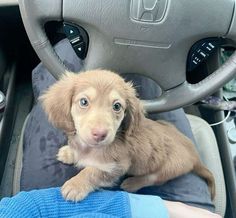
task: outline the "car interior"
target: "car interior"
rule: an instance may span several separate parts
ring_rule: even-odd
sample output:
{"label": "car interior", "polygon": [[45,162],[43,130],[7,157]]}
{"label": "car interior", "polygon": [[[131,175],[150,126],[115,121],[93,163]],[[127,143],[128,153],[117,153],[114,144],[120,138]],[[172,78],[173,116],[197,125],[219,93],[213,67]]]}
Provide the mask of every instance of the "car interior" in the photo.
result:
{"label": "car interior", "polygon": [[80,0],[0,0],[0,138],[0,177],[1,181],[0,192],[0,197],[12,196],[20,191],[19,184],[22,165],[24,128],[29,114],[36,100],[33,96],[32,79],[32,70],[41,62],[56,79],[68,70],[59,58],[53,47],[56,43],[66,38],[77,55],[84,62],[84,70],[88,69],[103,68],[113,70],[119,73],[133,73],[149,77],[161,87],[163,93],[157,99],[143,100],[145,108],[148,113],[167,111],[183,107],[189,120],[196,141],[199,146],[198,150],[202,160],[213,173],[216,181],[216,196],[215,200],[216,212],[227,218],[236,217],[236,112],[236,105],[236,87],[236,54],[234,54],[236,37],[236,23],[235,0],[215,0],[195,1],[181,0],[177,1],[165,0],[156,1],[124,0],[97,1],[91,0],[84,1]]}

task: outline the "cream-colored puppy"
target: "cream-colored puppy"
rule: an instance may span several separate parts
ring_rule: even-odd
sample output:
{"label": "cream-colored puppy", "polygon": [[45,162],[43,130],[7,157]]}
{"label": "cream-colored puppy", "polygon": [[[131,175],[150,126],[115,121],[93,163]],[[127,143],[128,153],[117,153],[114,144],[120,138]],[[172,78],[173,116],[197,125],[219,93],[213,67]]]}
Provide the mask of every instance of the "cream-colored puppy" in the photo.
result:
{"label": "cream-colored puppy", "polygon": [[213,175],[201,162],[193,144],[190,140],[181,133],[172,125],[162,121],[155,121],[145,118],[143,108],[131,83],[125,82],[123,78],[113,72],[102,70],[86,71],[79,74],[66,74],[61,80],[57,82],[40,98],[43,104],[43,107],[47,114],[50,122],[67,133],[68,137],[68,145],[63,146],[58,153],[58,159],[64,163],[69,164],[74,164],[78,167],[84,168],[78,174],[66,182],[62,188],[62,195],[68,200],[79,201],[86,197],[90,192],[101,187],[111,187],[118,181],[120,177],[126,174],[130,176],[121,185],[122,189],[132,192],[136,191],[142,187],[161,184],[171,179],[192,171],[206,179],[208,184],[213,198],[215,194],[215,187]]}

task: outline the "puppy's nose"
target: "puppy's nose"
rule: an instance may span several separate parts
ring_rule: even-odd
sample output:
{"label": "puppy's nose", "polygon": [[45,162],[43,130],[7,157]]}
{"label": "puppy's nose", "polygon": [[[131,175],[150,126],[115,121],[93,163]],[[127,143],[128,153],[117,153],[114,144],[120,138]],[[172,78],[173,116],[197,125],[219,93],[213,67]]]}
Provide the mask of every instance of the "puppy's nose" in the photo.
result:
{"label": "puppy's nose", "polygon": [[93,139],[98,142],[103,141],[106,137],[108,133],[108,130],[104,128],[93,128],[91,131]]}

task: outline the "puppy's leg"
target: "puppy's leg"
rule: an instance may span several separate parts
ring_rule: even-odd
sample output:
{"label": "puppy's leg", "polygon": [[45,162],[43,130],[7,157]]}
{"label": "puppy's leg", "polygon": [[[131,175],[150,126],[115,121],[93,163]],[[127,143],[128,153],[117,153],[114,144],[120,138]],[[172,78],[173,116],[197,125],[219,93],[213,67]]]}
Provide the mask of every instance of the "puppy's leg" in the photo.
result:
{"label": "puppy's leg", "polygon": [[114,171],[116,172],[116,174],[112,173],[105,172],[93,167],[86,167],[78,174],[66,182],[65,183],[62,187],[62,193],[63,197],[67,200],[76,201],[80,201],[86,197],[89,193],[101,187],[111,187],[122,174],[123,176],[123,172],[119,175],[117,176],[118,171]]}
{"label": "puppy's leg", "polygon": [[130,177],[124,180],[121,185],[121,188],[126,191],[131,192],[135,192],[140,189],[147,186],[151,186],[151,185],[155,184],[157,177],[157,175],[155,174],[149,174],[151,175],[139,176]]}
{"label": "puppy's leg", "polygon": [[187,173],[193,170],[194,165],[189,158],[189,160],[184,160],[171,158],[173,159],[166,160],[165,164],[156,172],[148,175],[130,177],[123,181],[122,185],[121,183],[121,188],[129,192],[134,192],[144,187],[149,186],[156,185],[160,185],[166,182],[179,176]]}
{"label": "puppy's leg", "polygon": [[57,160],[61,161],[62,163],[69,164],[74,164],[76,162],[75,159],[75,151],[68,145],[64,145],[66,146],[61,147],[58,152],[57,156]]}

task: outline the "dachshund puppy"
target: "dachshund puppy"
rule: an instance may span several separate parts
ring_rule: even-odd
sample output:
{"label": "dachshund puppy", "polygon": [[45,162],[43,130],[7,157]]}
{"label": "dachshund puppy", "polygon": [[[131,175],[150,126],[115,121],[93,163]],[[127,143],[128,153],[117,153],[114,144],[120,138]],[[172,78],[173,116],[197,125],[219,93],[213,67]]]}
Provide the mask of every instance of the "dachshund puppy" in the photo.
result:
{"label": "dachshund puppy", "polygon": [[163,121],[153,121],[145,117],[144,110],[140,101],[136,96],[136,92],[131,83],[126,81],[118,75],[112,72],[104,70],[94,70],[76,74],[68,73],[60,80],[50,87],[47,92],[40,97],[44,109],[50,122],[56,127],[61,129],[68,135],[68,144],[60,148],[57,156],[58,160],[66,164],[74,164],[78,167],[83,169],[75,176],[66,182],[62,187],[62,194],[66,200],[79,201],[86,197],[91,191],[104,187],[111,187],[118,181],[121,176],[126,175],[130,176],[121,183],[121,188],[129,192],[134,192],[146,186],[157,185],[163,184],[167,181],[192,171],[206,180],[213,198],[215,194],[215,187],[214,178],[212,174],[201,162],[197,152],[192,142],[172,125]]}

